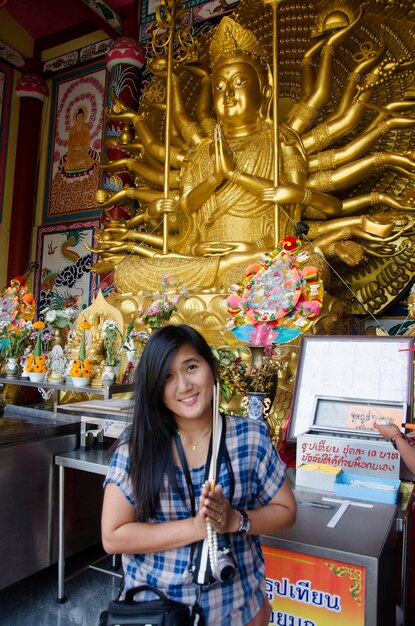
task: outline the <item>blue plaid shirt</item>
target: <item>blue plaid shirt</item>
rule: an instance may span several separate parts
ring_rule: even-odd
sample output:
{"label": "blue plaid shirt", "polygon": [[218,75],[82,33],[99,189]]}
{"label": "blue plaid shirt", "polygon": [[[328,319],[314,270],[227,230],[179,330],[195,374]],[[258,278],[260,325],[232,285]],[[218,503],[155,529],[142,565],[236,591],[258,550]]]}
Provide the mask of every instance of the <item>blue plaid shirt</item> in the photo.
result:
{"label": "blue plaid shirt", "polygon": [[[285,477],[285,465],[280,459],[269,437],[265,426],[249,418],[227,417],[226,441],[235,481],[232,508],[251,510],[266,505],[277,493]],[[226,583],[216,584],[202,592],[199,602],[203,610],[207,626],[242,626],[248,624],[255,616],[262,606],[265,596],[264,562],[258,537],[244,534],[229,534],[231,549],[237,564],[237,569],[232,579]],[[125,579],[124,591],[141,584],[151,584],[159,588],[171,599],[191,605],[196,601],[197,585],[193,583],[189,570],[190,546],[184,546],[179,548],[150,554],[124,554],[122,558]],[[177,467],[176,472],[179,492],[162,489],[160,507],[154,522],[161,522],[189,518],[191,514],[191,504],[186,482],[182,469]],[[135,505],[129,472],[128,444],[124,443],[115,451],[104,485],[111,482],[117,485],[130,504]],[[199,501],[205,473],[205,465],[190,470],[195,492],[195,502]],[[226,464],[223,459],[216,482],[222,486],[225,496],[229,497],[230,482]]]}

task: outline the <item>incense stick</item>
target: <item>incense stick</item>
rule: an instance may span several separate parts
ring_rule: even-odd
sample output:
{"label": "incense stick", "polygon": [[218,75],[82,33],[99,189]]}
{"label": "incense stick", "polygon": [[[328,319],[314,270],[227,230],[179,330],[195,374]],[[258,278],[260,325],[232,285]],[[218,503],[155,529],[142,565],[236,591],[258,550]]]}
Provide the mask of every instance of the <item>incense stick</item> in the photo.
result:
{"label": "incense stick", "polygon": [[216,483],[217,450],[217,434],[219,414],[219,383],[215,383],[213,390],[212,413],[212,457],[211,461],[212,465],[212,473],[211,490],[214,491]]}

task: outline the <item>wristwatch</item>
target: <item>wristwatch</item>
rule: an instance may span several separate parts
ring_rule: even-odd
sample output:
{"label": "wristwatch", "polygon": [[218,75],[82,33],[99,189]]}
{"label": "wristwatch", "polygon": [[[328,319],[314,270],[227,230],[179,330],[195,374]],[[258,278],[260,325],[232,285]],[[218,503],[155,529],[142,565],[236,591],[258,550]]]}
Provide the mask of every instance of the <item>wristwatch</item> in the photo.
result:
{"label": "wristwatch", "polygon": [[245,534],[249,532],[250,528],[250,521],[246,512],[242,510],[240,510],[240,516],[241,514],[239,526],[238,533]]}

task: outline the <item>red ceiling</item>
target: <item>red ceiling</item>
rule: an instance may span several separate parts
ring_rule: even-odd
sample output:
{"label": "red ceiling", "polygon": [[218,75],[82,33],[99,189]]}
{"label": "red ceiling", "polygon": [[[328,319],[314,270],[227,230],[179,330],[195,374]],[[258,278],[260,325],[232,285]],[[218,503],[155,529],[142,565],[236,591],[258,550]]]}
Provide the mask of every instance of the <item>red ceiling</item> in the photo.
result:
{"label": "red ceiling", "polygon": [[[114,37],[116,33],[109,27],[95,13],[83,0],[6,0],[5,4],[0,3],[20,25],[35,41],[35,47],[39,53],[44,49],[63,43],[78,36],[82,36],[99,29],[105,29],[108,36]],[[130,22],[137,22],[136,0],[104,0],[120,17]]]}

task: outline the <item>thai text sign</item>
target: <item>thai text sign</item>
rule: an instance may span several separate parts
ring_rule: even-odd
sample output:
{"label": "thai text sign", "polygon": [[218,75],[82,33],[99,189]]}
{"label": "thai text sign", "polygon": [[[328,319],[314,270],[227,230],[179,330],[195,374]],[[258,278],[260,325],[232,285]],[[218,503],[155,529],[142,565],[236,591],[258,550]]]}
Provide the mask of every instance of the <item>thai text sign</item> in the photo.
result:
{"label": "thai text sign", "polygon": [[280,626],[348,626],[364,626],[366,571],[364,567],[270,547],[262,546],[266,564],[266,587],[267,595],[272,607],[272,612],[269,624]]}
{"label": "thai text sign", "polygon": [[[345,426],[350,429],[357,429],[366,430],[370,428],[373,429],[374,422],[379,421],[379,411],[372,409],[374,407],[358,405],[356,406],[352,405],[348,406]],[[404,418],[402,408],[383,408],[382,413],[382,424],[386,421],[389,423],[393,423],[400,428]]]}
{"label": "thai text sign", "polygon": [[391,479],[398,479],[400,467],[400,454],[394,450],[389,442],[350,437],[330,436],[315,434],[306,434],[298,437],[297,444],[296,466],[312,463],[341,467],[345,472],[375,476]]}

